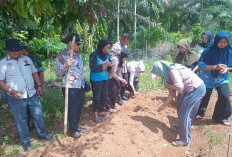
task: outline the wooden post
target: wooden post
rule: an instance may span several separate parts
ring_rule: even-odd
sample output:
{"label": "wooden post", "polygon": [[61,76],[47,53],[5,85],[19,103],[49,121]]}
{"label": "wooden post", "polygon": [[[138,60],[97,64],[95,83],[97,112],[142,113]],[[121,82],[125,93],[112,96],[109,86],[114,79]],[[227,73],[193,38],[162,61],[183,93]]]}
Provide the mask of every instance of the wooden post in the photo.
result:
{"label": "wooden post", "polygon": [[[68,101],[69,85],[69,79],[70,75],[71,67],[69,67],[68,70],[66,82],[65,95],[65,107],[64,122],[64,136],[68,135],[67,134],[67,127],[68,111]],[[73,48],[76,38],[74,34],[72,41],[71,48],[70,58],[74,57],[73,56],[73,52],[74,54],[73,49]]]}
{"label": "wooden post", "polygon": [[155,78],[154,81],[154,91],[155,95],[154,93],[155,97],[155,112],[156,110],[155,115],[157,115],[157,99],[156,101],[157,93],[156,89]]}
{"label": "wooden post", "polygon": [[229,137],[228,148],[227,153],[227,157],[230,157],[230,151],[231,139],[231,134],[230,132]]}

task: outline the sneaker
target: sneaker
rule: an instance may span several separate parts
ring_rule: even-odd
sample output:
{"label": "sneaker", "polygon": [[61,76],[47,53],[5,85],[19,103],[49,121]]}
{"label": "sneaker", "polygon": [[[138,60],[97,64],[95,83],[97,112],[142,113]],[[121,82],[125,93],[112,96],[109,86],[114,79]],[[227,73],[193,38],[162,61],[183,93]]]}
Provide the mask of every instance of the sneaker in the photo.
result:
{"label": "sneaker", "polygon": [[121,96],[119,96],[118,99],[118,103],[119,105],[123,105],[123,102]]}
{"label": "sneaker", "polygon": [[82,128],[78,127],[78,132],[85,132],[88,131],[84,128]]}
{"label": "sneaker", "polygon": [[114,109],[109,109],[108,111],[112,113],[116,112],[118,110]]}
{"label": "sneaker", "polygon": [[39,136],[39,140],[52,140],[53,136],[51,135],[46,134],[42,136]]}
{"label": "sneaker", "polygon": [[172,142],[172,145],[178,147],[185,147],[189,145],[190,144],[179,139],[177,140]]}
{"label": "sneaker", "polygon": [[83,135],[81,134],[77,131],[73,132],[75,133],[71,133],[71,136],[74,138],[79,138]]}
{"label": "sneaker", "polygon": [[125,101],[129,100],[126,96],[122,96],[122,100],[126,100]]}

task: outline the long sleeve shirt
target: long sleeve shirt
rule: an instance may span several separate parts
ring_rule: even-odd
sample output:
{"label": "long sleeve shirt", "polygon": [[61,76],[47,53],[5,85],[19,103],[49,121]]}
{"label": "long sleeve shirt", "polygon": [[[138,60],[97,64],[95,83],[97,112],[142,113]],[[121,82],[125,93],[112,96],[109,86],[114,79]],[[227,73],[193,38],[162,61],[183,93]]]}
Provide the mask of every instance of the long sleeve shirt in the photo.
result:
{"label": "long sleeve shirt", "polygon": [[[78,53],[74,53],[73,58],[74,61],[71,67],[69,81],[69,88],[84,88],[85,86],[85,79],[84,74],[83,61],[81,55]],[[70,53],[71,53],[69,49],[65,49],[56,56],[56,67],[55,71],[56,75],[62,77],[62,87],[66,87],[66,82],[67,78],[68,68],[64,68],[64,65],[66,62],[70,57]]]}
{"label": "long sleeve shirt", "polygon": [[184,94],[193,91],[195,87],[196,88],[199,87],[203,82],[195,73],[190,70],[186,68],[182,69],[171,69],[169,72],[170,80],[171,78],[172,85],[176,87],[178,92],[181,94]]}
{"label": "long sleeve shirt", "polygon": [[109,74],[109,79],[113,78],[118,81],[122,79],[122,71],[121,73],[122,68],[118,67],[119,62],[117,57],[116,56],[112,56],[114,57],[111,57],[111,61],[112,67],[108,74]]}

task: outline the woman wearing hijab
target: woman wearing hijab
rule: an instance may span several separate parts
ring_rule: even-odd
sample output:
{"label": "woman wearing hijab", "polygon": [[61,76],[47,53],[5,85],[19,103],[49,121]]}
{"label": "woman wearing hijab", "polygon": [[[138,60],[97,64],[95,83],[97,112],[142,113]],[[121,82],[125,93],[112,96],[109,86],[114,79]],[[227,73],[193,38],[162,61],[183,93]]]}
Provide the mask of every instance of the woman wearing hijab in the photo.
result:
{"label": "woman wearing hijab", "polygon": [[110,71],[109,72],[109,81],[108,96],[107,107],[110,113],[111,112],[115,112],[116,110],[115,102],[118,95],[120,91],[119,89],[118,91],[118,85],[120,82],[124,84],[125,86],[127,83],[127,82],[122,76],[122,70],[123,62],[127,60],[127,59],[130,55],[130,53],[129,49],[122,49],[120,54],[118,56],[112,55],[111,56],[112,67]]}
{"label": "woman wearing hijab", "polygon": [[212,119],[218,123],[225,124],[223,125],[229,126],[231,125],[228,119],[231,115],[231,104],[229,96],[229,75],[228,71],[232,71],[232,49],[230,44],[229,43],[229,35],[228,33],[224,31],[220,31],[215,36],[213,45],[207,48],[203,53],[200,59],[200,61],[198,65],[201,70],[202,70],[202,78],[207,88],[206,90],[206,94],[203,99],[200,106],[198,113],[201,117],[205,116],[205,112],[207,108],[211,94],[215,87],[218,93],[218,99],[216,103]]}
{"label": "woman wearing hijab", "polygon": [[190,48],[190,44],[188,40],[187,39],[183,39],[179,41],[177,48],[178,48],[179,52],[176,57],[175,59],[175,63],[183,64],[184,65],[192,70],[196,67],[198,62],[197,62],[199,59],[199,57],[195,51],[191,51]]}
{"label": "woman wearing hijab", "polygon": [[172,145],[180,147],[182,146],[186,146],[191,143],[191,124],[196,116],[201,100],[205,93],[205,86],[203,82],[195,73],[184,66],[180,64],[172,64],[168,62],[164,61],[155,62],[151,73],[157,75],[163,78],[164,86],[170,90],[171,90],[168,97],[163,104],[158,108],[158,112],[162,111],[170,102],[175,95],[175,92],[178,91],[181,96],[178,101],[176,105],[177,110],[178,114],[178,124],[176,125],[174,130],[179,131],[179,135],[180,139],[172,142]]}
{"label": "woman wearing hijab", "polygon": [[204,50],[206,48],[213,44],[214,40],[214,37],[213,32],[209,31],[205,31],[207,32],[202,33],[202,42],[196,47],[196,51],[199,56],[200,57]]}
{"label": "woman wearing hijab", "polygon": [[107,53],[111,46],[111,42],[105,39],[101,39],[99,43],[96,51],[92,52],[90,56],[90,60],[89,62],[91,71],[90,74],[90,78],[92,87],[93,95],[93,101],[92,106],[93,104],[94,118],[94,122],[98,123],[102,122],[99,116],[104,116],[102,117],[106,118],[110,115],[103,111],[106,105],[108,96],[108,71],[111,66],[110,58],[108,53]]}

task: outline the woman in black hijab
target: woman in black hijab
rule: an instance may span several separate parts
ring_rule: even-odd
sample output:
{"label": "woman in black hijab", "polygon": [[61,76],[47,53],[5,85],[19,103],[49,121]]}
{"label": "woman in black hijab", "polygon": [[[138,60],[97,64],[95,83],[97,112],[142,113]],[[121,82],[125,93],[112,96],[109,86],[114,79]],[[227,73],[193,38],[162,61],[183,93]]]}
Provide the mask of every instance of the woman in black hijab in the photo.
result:
{"label": "woman in black hijab", "polygon": [[202,33],[202,42],[196,47],[196,51],[199,56],[200,57],[204,50],[206,48],[214,43],[214,37],[213,32],[209,31],[205,31],[207,32]]}
{"label": "woman in black hijab", "polygon": [[90,79],[92,87],[93,97],[93,102],[92,104],[94,112],[94,122],[96,123],[100,123],[101,121],[102,120],[98,117],[101,116],[105,118],[110,117],[108,116],[110,115],[103,111],[107,103],[108,93],[108,70],[111,66],[111,63],[109,55],[107,52],[111,47],[111,42],[106,39],[102,39],[99,43],[96,51],[95,51],[91,53],[89,62],[91,71],[90,72]]}

